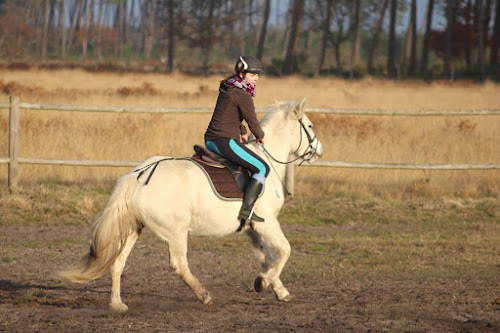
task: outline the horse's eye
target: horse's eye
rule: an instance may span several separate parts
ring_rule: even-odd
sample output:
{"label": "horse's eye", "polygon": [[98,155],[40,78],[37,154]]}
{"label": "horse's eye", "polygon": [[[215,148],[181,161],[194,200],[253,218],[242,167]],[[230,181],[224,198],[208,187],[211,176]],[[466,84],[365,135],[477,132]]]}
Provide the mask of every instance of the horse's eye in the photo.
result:
{"label": "horse's eye", "polygon": [[309,128],[313,128],[313,125],[311,124],[310,123]]}

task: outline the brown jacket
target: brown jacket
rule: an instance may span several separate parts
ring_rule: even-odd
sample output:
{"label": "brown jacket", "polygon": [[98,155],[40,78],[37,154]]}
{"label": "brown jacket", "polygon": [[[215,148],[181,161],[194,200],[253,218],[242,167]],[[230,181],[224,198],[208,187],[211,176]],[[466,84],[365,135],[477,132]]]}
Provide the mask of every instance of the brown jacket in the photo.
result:
{"label": "brown jacket", "polygon": [[205,141],[212,140],[218,137],[232,138],[239,142],[240,140],[240,134],[246,134],[246,129],[242,122],[244,119],[249,127],[251,132],[258,138],[264,138],[264,133],[258,121],[256,114],[252,96],[245,90],[222,82],[219,89],[219,94],[212,118],[205,133]]}

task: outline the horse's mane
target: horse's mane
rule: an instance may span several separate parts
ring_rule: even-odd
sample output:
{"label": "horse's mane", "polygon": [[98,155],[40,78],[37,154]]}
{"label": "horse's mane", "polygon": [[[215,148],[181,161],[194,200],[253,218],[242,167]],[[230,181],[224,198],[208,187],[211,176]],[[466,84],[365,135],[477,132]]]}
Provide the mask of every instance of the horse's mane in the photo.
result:
{"label": "horse's mane", "polygon": [[275,122],[282,122],[287,113],[292,107],[296,105],[296,102],[288,101],[279,101],[281,102],[276,102],[268,108],[265,114],[261,120],[260,123],[263,128],[271,126],[271,127],[275,126]]}

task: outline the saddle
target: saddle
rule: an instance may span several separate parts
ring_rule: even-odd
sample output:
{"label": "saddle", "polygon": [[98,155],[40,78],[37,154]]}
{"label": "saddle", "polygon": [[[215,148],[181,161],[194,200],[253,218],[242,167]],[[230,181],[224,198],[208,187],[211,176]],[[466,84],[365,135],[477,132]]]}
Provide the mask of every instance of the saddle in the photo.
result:
{"label": "saddle", "polygon": [[244,196],[244,192],[251,178],[250,172],[246,169],[230,161],[200,145],[193,146],[195,154],[190,159],[204,171],[215,194],[220,198],[224,200],[242,200]]}

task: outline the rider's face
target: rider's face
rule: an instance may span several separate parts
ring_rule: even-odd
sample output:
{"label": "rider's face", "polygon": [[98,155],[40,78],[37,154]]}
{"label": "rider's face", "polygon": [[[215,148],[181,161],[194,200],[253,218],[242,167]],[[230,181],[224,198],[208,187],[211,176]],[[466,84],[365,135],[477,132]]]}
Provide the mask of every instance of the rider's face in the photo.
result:
{"label": "rider's face", "polygon": [[256,74],[247,72],[244,77],[243,79],[247,81],[249,83],[255,86],[257,83],[259,78],[259,74]]}

